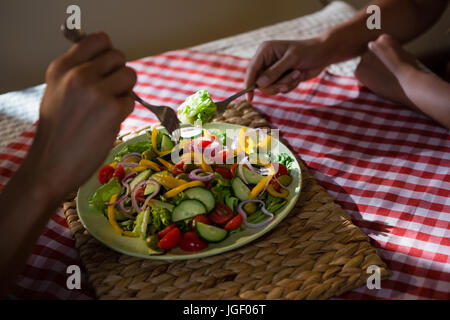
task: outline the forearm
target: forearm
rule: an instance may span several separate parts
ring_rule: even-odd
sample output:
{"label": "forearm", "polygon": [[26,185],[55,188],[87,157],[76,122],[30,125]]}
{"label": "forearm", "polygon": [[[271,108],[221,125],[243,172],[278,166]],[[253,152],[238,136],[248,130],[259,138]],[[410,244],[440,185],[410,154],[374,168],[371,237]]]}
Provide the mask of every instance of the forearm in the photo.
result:
{"label": "forearm", "polygon": [[381,12],[381,29],[375,29],[369,30],[365,24],[369,16],[366,12],[367,6],[360,11],[350,20],[327,31],[322,34],[321,38],[325,39],[330,49],[332,48],[328,63],[335,63],[355,57],[363,53],[367,48],[367,43],[374,40],[384,33],[389,34],[401,42],[407,42],[420,34],[426,30],[438,20],[447,5],[448,1],[444,0],[429,1],[423,0],[375,0],[367,5],[379,5]]}
{"label": "forearm", "polygon": [[428,73],[412,68],[409,72],[405,72],[400,80],[403,89],[406,95],[413,105],[412,105],[444,126],[450,129],[450,84],[441,79],[433,74]]}
{"label": "forearm", "polygon": [[26,159],[23,164],[12,178],[0,195],[1,220],[0,221],[0,250],[1,254],[0,265],[0,297],[6,297],[9,287],[23,267],[38,238],[41,234],[58,203],[58,195],[54,198],[50,197],[52,191],[46,190],[45,184],[38,181],[34,172],[37,168],[33,168],[31,159]]}

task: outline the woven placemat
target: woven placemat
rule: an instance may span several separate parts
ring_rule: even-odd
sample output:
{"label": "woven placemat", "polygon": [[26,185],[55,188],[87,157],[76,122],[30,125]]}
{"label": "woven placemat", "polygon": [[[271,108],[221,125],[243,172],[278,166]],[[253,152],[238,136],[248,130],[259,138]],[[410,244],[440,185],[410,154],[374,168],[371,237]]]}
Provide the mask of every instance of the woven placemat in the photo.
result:
{"label": "woven placemat", "polygon": [[[95,290],[97,297],[101,299],[325,299],[358,287],[366,283],[368,266],[375,265],[380,267],[381,279],[386,278],[389,274],[385,264],[378,255],[376,249],[370,245],[368,237],[357,227],[353,225],[349,216],[317,182],[299,158],[302,174],[302,188],[298,202],[290,214],[273,230],[248,245],[226,253],[202,259],[168,262],[137,258],[118,253],[108,248],[88,234],[78,219],[76,204],[74,199],[63,204],[65,215],[88,276],[88,280]],[[269,123],[248,102],[241,102],[229,106],[226,112],[214,121],[225,122],[253,127],[269,127]],[[138,132],[119,137],[118,143],[138,133]]]}

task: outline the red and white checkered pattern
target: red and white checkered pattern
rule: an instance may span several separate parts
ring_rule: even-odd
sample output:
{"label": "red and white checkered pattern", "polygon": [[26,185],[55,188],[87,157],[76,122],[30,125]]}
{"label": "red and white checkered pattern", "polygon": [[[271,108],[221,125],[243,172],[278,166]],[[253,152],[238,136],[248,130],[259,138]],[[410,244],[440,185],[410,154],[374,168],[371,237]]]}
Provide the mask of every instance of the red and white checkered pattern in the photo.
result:
{"label": "red and white checkered pattern", "polygon": [[[450,299],[450,135],[448,130],[441,128],[423,115],[380,98],[360,86],[354,78],[334,76],[325,72],[317,78],[301,84],[296,90],[286,95],[268,96],[258,92],[253,103],[273,123],[310,168],[317,179],[351,215],[355,224],[368,234],[393,273],[389,279],[382,282],[382,290],[372,290],[362,287],[344,295],[344,298],[431,299]],[[138,72],[139,78],[135,91],[150,103],[170,105],[175,108],[190,94],[205,87],[215,100],[220,100],[241,89],[248,60],[227,55],[181,50],[128,63]],[[85,281],[82,290],[67,290],[66,285],[66,267],[80,262],[63,215],[59,210],[49,223],[11,293],[18,298],[88,298],[93,296]],[[22,161],[33,139],[34,126],[30,131],[25,132],[0,155],[0,189],[4,186]],[[132,114],[124,121],[122,130],[127,131],[155,121],[154,116],[141,106],[137,106]]]}

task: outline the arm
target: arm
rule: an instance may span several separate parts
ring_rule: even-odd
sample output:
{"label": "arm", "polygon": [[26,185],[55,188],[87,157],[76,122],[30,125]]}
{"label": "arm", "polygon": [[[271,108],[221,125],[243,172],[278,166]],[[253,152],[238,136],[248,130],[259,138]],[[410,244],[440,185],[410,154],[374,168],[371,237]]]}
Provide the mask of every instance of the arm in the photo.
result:
{"label": "arm", "polygon": [[[348,21],[325,32],[322,36],[338,50],[329,57],[328,64],[339,62],[355,57],[363,53],[367,48],[367,43],[376,39],[382,34],[389,34],[402,43],[409,41],[420,35],[435,23],[440,17],[448,4],[448,0],[438,0],[434,1],[420,0],[375,0],[370,3]],[[369,16],[366,12],[366,8],[370,5],[379,5],[381,13],[381,29],[377,29],[369,30],[366,25],[366,21]]]}
{"label": "arm", "polygon": [[[369,16],[366,12],[366,7],[360,11],[350,20],[329,30],[314,38],[295,41],[269,41],[261,44],[248,66],[244,85],[248,87],[256,83],[260,90],[268,94],[285,93],[295,88],[300,82],[316,76],[328,65],[346,60],[362,54],[367,49],[367,43],[374,40],[384,33],[390,34],[403,42],[410,40],[426,30],[438,19],[446,7],[448,0],[438,0],[434,1],[418,0],[377,0],[370,3],[378,5],[381,10],[381,30],[369,30],[366,26],[366,21]],[[247,94],[247,99],[251,101],[253,94]]]}
{"label": "arm", "polygon": [[34,141],[24,162],[0,194],[1,217],[0,222],[0,296],[6,296],[10,285],[20,271],[49,219],[64,196],[86,181],[102,162],[111,148],[123,120],[134,108],[134,101],[131,94],[136,78],[135,72],[125,66],[125,59],[122,53],[112,47],[108,37],[103,33],[96,33],[88,36],[79,43],[73,46],[70,51],[53,62],[47,71],[46,79],[47,87],[40,108],[39,123]]}

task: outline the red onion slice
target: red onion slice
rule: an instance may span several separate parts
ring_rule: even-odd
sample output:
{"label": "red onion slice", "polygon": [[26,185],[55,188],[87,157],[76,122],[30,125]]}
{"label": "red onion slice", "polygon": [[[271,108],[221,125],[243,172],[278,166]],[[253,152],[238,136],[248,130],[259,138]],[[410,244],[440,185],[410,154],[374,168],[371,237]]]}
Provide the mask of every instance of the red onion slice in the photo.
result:
{"label": "red onion slice", "polygon": [[154,184],[156,187],[155,191],[147,197],[142,207],[141,206],[141,210],[145,210],[147,207],[150,200],[159,193],[160,189],[160,185],[157,181],[152,179],[148,179],[147,182],[150,183]]}
{"label": "red onion slice", "polygon": [[131,167],[136,167],[140,164],[136,163],[124,161],[122,161],[116,164],[118,165],[115,166],[119,166],[120,165],[124,167],[126,166]]}
{"label": "red onion slice", "polygon": [[147,199],[150,198],[150,199],[159,192],[159,183],[152,179],[147,179],[149,180],[145,180],[138,183],[136,185],[133,189],[131,195],[131,200],[133,209],[138,213],[140,213],[143,209],[140,207],[139,206],[136,199],[136,193],[142,186],[147,184],[148,183],[152,183],[156,182],[158,185],[157,192],[155,192],[145,200],[148,204]]}
{"label": "red onion slice", "polygon": [[121,159],[122,162],[132,157],[139,157],[137,158],[141,159],[141,153],[137,152],[132,152],[130,153],[129,153],[123,156]]}
{"label": "red onion slice", "polygon": [[[196,180],[205,182],[208,181],[212,180],[215,176],[215,174],[214,173],[206,172],[202,169],[195,169],[189,173],[189,178],[192,180]],[[204,176],[200,176],[199,173],[205,173],[208,174]]]}
{"label": "red onion slice", "polygon": [[[270,212],[265,209],[265,203],[261,200],[254,199],[251,199],[240,202],[237,208],[238,213],[242,216],[243,220],[243,224],[250,228],[259,228],[268,224],[272,221],[273,221],[274,217],[273,213]],[[250,223],[247,222],[247,216],[243,208],[244,205],[251,202],[258,203],[262,205],[261,210],[263,213],[269,217],[270,218],[259,223],[254,224]]]}

